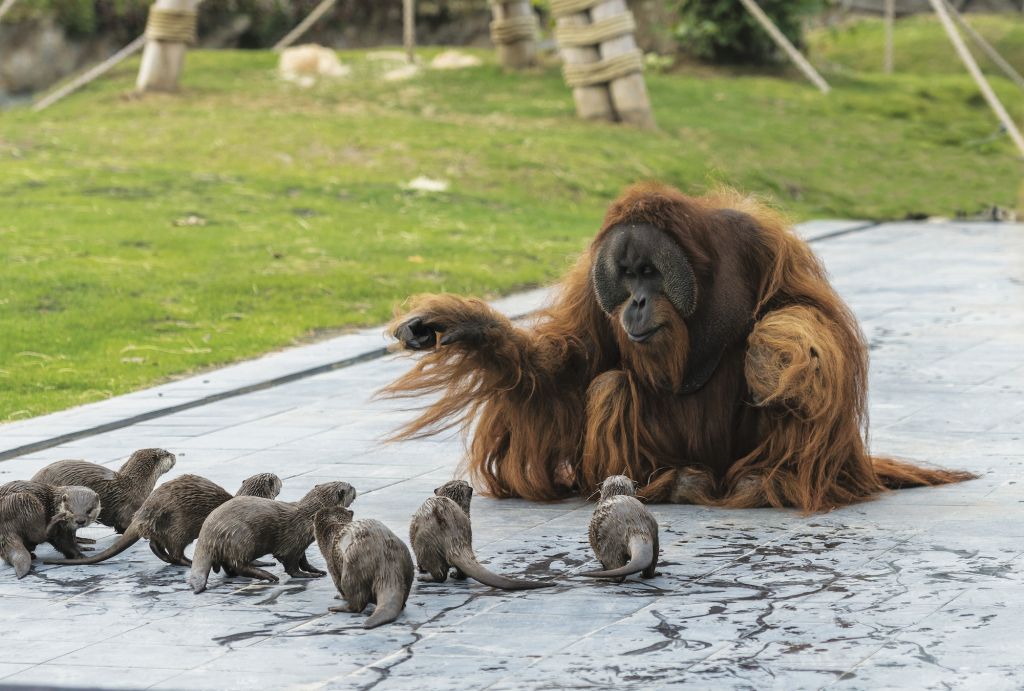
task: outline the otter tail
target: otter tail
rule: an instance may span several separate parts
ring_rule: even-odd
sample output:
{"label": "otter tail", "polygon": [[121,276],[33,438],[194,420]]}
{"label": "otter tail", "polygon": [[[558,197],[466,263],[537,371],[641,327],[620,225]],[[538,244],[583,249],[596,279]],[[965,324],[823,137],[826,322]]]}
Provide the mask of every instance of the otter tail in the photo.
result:
{"label": "otter tail", "polygon": [[188,581],[195,594],[199,594],[206,590],[209,574],[213,565],[213,560],[208,548],[201,539],[197,544],[195,551],[192,558],[192,564]]}
{"label": "otter tail", "polygon": [[29,551],[19,539],[12,539],[8,537],[0,537],[0,557],[9,564],[14,567],[16,578],[20,580],[26,576],[31,570],[32,557]]}
{"label": "otter tail", "polygon": [[449,556],[449,562],[461,570],[465,575],[491,587],[507,590],[524,590],[551,587],[553,583],[526,581],[509,578],[495,573],[480,564],[473,553],[469,551],[461,551]]}
{"label": "otter tail", "polygon": [[655,558],[653,544],[639,536],[632,536],[629,541],[629,551],[631,558],[627,564],[619,568],[601,571],[580,573],[581,576],[596,578],[622,578],[642,571],[648,567]]}
{"label": "otter tail", "polygon": [[906,462],[884,457],[872,457],[875,472],[884,486],[890,489],[898,489],[949,484],[975,479],[977,475],[969,472],[917,466]]}
{"label": "otter tail", "polygon": [[121,553],[126,550],[134,544],[141,538],[137,526],[133,523],[117,541],[104,551],[89,557],[74,559],[60,559],[44,560],[44,564],[75,565],[88,565],[100,563]]}
{"label": "otter tail", "polygon": [[363,628],[370,629],[395,621],[405,607],[408,591],[404,592],[399,583],[391,583],[384,587],[377,596],[377,603],[373,612],[364,622]]}

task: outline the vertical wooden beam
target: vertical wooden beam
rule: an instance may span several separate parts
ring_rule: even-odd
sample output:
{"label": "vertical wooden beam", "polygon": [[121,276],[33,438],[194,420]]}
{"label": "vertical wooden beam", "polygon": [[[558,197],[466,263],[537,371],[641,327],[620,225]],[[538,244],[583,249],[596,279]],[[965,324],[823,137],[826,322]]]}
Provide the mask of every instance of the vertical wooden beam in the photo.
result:
{"label": "vertical wooden beam", "polygon": [[965,44],[947,10],[944,0],[929,0],[961,60],[981,91],[984,97],[1023,156],[1024,154],[1024,138],[985,78]]}
{"label": "vertical wooden beam", "polygon": [[[584,119],[595,119],[614,120],[615,116],[609,92],[605,85],[599,84],[573,88],[573,95],[578,116]],[[600,61],[600,55],[597,47],[583,46],[560,46],[559,48],[563,61],[567,64],[586,64]],[[556,21],[556,26],[586,26],[591,23],[588,12],[582,11],[577,13],[559,17]]]}
{"label": "vertical wooden beam", "polygon": [[884,65],[884,73],[889,74],[893,73],[894,59],[894,32],[895,10],[895,0],[885,0],[884,7],[885,40]]}
{"label": "vertical wooden beam", "polygon": [[[138,91],[177,91],[187,51],[187,42],[177,40],[165,40],[152,37],[147,28],[147,40],[142,57],[136,86]],[[172,12],[196,12],[201,0],[156,0],[151,8],[151,12],[155,10],[164,10]]]}
{"label": "vertical wooden beam", "polygon": [[408,62],[411,64],[415,62],[415,0],[403,0],[403,42],[407,57]]}
{"label": "vertical wooden beam", "polygon": [[[655,128],[655,123],[642,71],[637,72],[612,80],[609,84],[609,88],[612,104],[618,119],[633,125],[644,128]],[[601,42],[597,48],[602,60],[637,51],[637,47],[633,33],[629,33]],[[593,7],[590,11],[591,20],[595,22],[629,12],[625,0],[609,0]]]}
{"label": "vertical wooden beam", "polygon": [[523,38],[507,41],[502,41],[494,28],[502,22],[519,20],[531,24],[531,31],[535,31],[536,20],[530,0],[494,0],[491,4],[493,20],[492,27],[492,39],[496,45],[499,62],[503,67],[511,69],[520,69],[534,65],[536,58],[536,36],[532,35],[528,38]]}
{"label": "vertical wooden beam", "polygon": [[821,91],[826,94],[830,91],[830,86],[778,28],[754,0],[739,0],[753,16],[775,42],[789,57],[805,76],[809,80]]}

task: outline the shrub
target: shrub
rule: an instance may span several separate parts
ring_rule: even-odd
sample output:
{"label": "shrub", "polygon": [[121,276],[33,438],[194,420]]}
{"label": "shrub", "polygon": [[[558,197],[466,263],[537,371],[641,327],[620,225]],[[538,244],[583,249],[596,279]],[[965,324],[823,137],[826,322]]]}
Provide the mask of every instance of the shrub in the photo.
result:
{"label": "shrub", "polygon": [[[697,58],[715,63],[758,64],[778,61],[783,57],[770,37],[738,0],[683,0],[680,6],[680,21],[675,31],[682,50]],[[827,4],[826,0],[759,0],[759,5],[791,42],[798,47],[803,47],[803,22],[805,18],[822,10]]]}

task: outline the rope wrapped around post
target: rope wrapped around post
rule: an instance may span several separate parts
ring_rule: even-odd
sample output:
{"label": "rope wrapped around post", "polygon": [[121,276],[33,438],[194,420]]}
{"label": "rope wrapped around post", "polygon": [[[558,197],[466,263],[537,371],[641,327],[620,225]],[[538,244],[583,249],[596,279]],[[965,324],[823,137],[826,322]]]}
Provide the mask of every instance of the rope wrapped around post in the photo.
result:
{"label": "rope wrapped around post", "polygon": [[563,75],[567,84],[571,87],[576,87],[607,83],[619,78],[642,71],[643,65],[643,53],[639,49],[610,58],[604,59],[597,62],[580,64],[564,64],[563,69]]}
{"label": "rope wrapped around post", "polygon": [[563,59],[563,76],[568,86],[572,88],[579,116],[585,118],[617,120],[643,127],[654,127],[654,122],[643,76],[643,52],[637,47],[634,36],[636,23],[624,0],[550,0],[551,11],[556,21],[555,38]]}
{"label": "rope wrapped around post", "polygon": [[145,35],[148,40],[156,40],[176,43],[195,44],[197,40],[197,33],[198,13],[194,10],[172,10],[151,6],[149,12],[145,31]]}
{"label": "rope wrapped around post", "polygon": [[507,44],[522,40],[535,40],[538,24],[535,16],[525,16],[511,17],[493,20],[490,24],[490,33],[492,41],[497,44]]}
{"label": "rope wrapped around post", "polygon": [[524,68],[534,64],[536,56],[536,40],[538,32],[538,20],[529,0],[491,0],[492,20],[490,24],[490,36],[497,49],[500,64],[506,68],[515,69]]}
{"label": "rope wrapped around post", "polygon": [[601,3],[604,0],[551,0],[550,6],[553,17],[557,18],[588,10]]}
{"label": "rope wrapped around post", "polygon": [[562,46],[582,46],[597,45],[604,41],[620,36],[634,33],[636,29],[636,23],[631,12],[613,16],[586,26],[568,26],[556,27],[555,32],[556,42]]}

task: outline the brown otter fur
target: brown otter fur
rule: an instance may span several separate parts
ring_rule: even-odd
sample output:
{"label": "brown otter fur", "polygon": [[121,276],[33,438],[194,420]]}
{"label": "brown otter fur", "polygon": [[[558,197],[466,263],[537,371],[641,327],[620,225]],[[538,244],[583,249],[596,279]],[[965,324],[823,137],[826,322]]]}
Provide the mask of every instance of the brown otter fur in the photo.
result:
{"label": "brown otter fur", "polygon": [[[191,566],[191,562],[183,552],[198,536],[204,521],[218,507],[233,497],[219,485],[201,476],[186,474],[157,487],[136,513],[130,526],[116,542],[101,553],[82,559],[44,561],[49,564],[76,565],[88,565],[100,563],[123,552],[142,538],[148,539],[151,551],[160,559],[172,565]],[[264,473],[245,479],[236,496],[255,496],[271,499],[276,498],[282,486],[281,480],[274,474]]]}
{"label": "brown otter fur", "polygon": [[404,608],[410,592],[414,576],[412,557],[407,546],[390,530],[379,521],[371,519],[352,520],[353,513],[345,507],[337,506],[321,510],[315,516],[314,525],[317,542],[336,587],[348,605],[332,607],[328,611],[358,613],[363,611],[369,603],[375,603],[375,609],[362,626],[369,629],[394,621]]}
{"label": "brown otter fur", "polygon": [[[43,506],[47,531],[45,540],[67,558],[79,558],[84,555],[76,540],[76,531],[93,523],[101,512],[101,501],[97,493],[87,487],[77,486],[56,486],[34,481],[13,481],[0,486],[0,498],[11,496],[15,494],[26,493],[30,495]],[[34,548],[40,541],[28,547],[30,554]]]}
{"label": "brown otter fur", "polygon": [[31,571],[32,551],[35,545],[46,541],[47,537],[46,509],[41,502],[28,492],[19,492],[0,498],[0,559],[14,567],[16,578],[21,579]]}
{"label": "brown otter fur", "polygon": [[33,476],[34,481],[55,485],[81,485],[93,489],[99,496],[102,502],[99,522],[115,529],[121,535],[128,529],[136,512],[153,490],[158,478],[172,468],[176,460],[174,454],[161,449],[140,449],[133,454],[117,472],[103,466],[82,460],[62,460],[48,465]]}
{"label": "brown otter fur", "polygon": [[553,584],[515,580],[493,573],[478,562],[472,547],[472,528],[469,513],[473,489],[467,482],[459,480],[448,482],[434,490],[435,496],[427,499],[413,515],[410,527],[410,541],[416,556],[417,568],[422,575],[421,580],[439,582],[447,580],[450,567],[456,567],[455,578],[461,580],[470,577],[489,586],[509,590],[518,590],[548,587]]}
{"label": "brown otter fur", "polygon": [[356,490],[346,482],[333,482],[317,485],[297,503],[285,502],[255,497],[234,497],[212,512],[202,526],[194,553],[189,582],[196,594],[203,592],[206,588],[210,570],[224,567],[228,576],[241,575],[274,582],[279,581],[276,576],[251,564],[258,557],[271,553],[292,578],[313,578],[326,574],[309,565],[305,552],[314,539],[313,519],[317,511],[332,506],[348,506],[355,498]]}
{"label": "brown otter fur", "polygon": [[595,572],[588,572],[580,575],[598,578],[617,578],[621,580],[626,576],[639,572],[646,578],[654,577],[659,553],[658,524],[650,512],[634,495],[634,483],[624,475],[609,476],[602,484],[600,501],[592,517],[589,528],[589,540],[595,554],[606,570]]}

